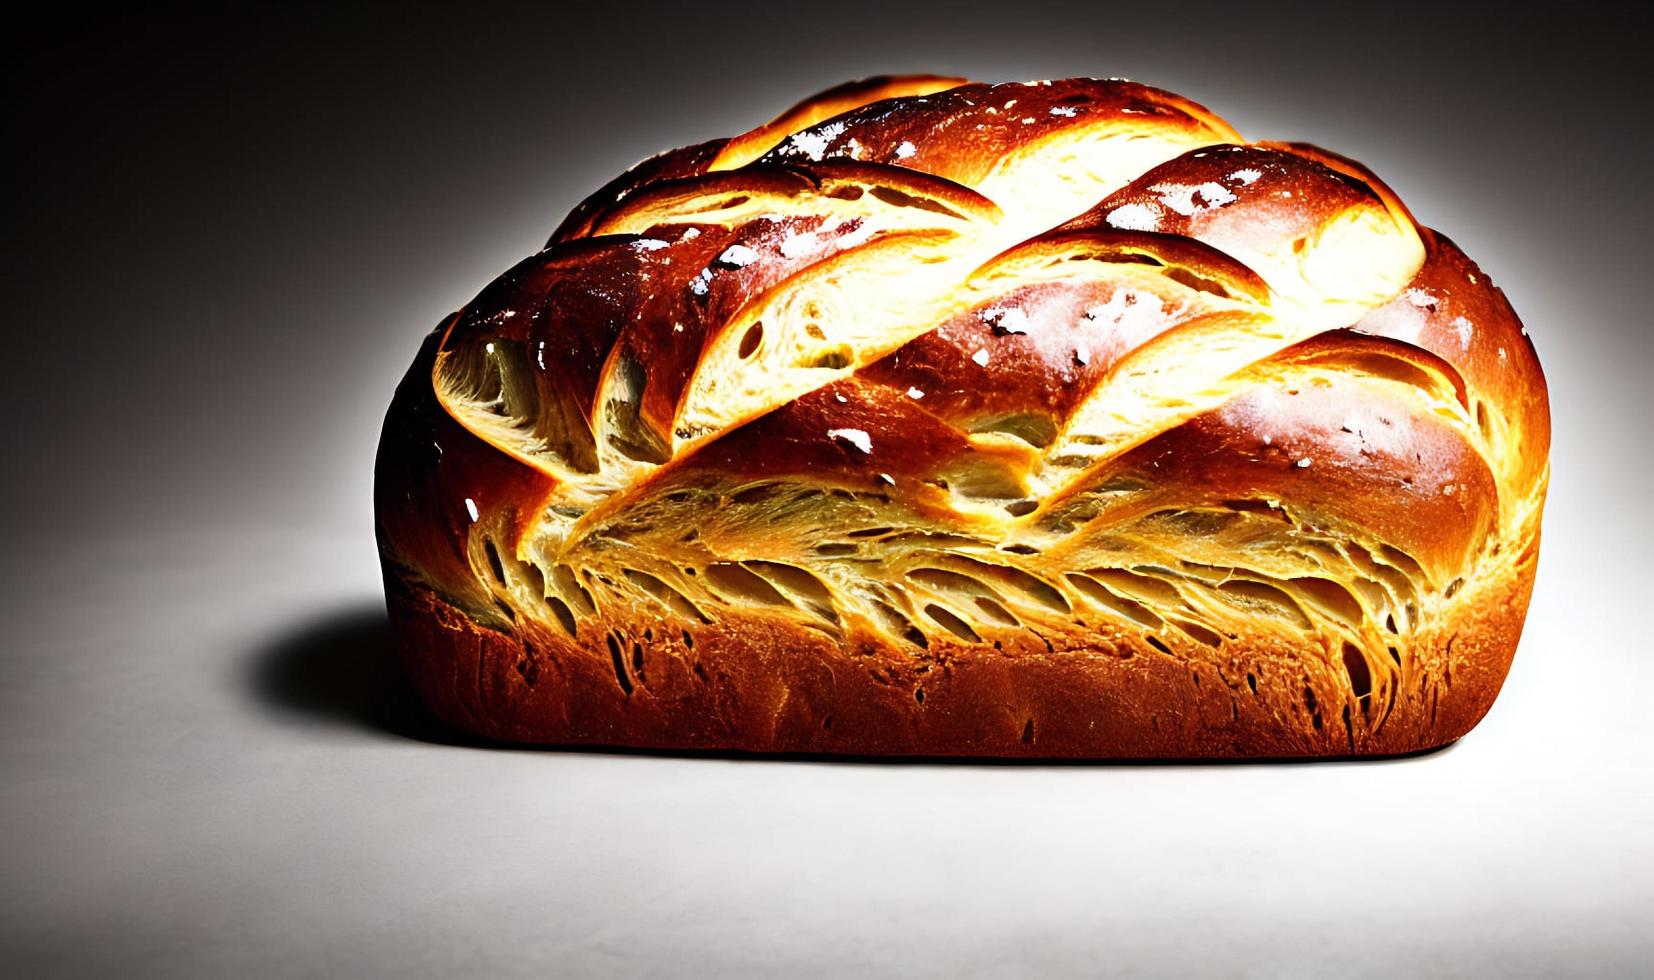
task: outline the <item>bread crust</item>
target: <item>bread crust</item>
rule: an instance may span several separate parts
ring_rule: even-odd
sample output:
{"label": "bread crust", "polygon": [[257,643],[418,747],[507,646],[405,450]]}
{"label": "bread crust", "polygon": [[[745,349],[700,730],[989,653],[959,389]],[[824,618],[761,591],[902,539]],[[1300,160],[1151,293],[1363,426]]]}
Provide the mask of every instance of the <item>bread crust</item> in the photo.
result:
{"label": "bread crust", "polygon": [[[388,412],[375,472],[377,530],[397,648],[418,693],[444,723],[499,742],[810,754],[1098,759],[1211,759],[1373,756],[1420,752],[1459,739],[1488,711],[1511,665],[1533,585],[1548,469],[1549,405],[1534,349],[1502,294],[1449,240],[1417,225],[1392,192],[1356,163],[1307,146],[1247,144],[1201,106],[1131,83],[1084,80],[992,87],[926,76],[842,85],[745,134],[647,160],[583,202],[543,251],[513,269],[429,335]],[[1055,204],[1028,193],[1079,158],[1096,180]],[[1143,134],[1164,142],[1163,159],[1144,161]]]}
{"label": "bread crust", "polygon": [[938,639],[920,653],[870,633],[839,641],[780,616],[742,613],[690,629],[672,615],[646,609],[575,640],[528,620],[500,630],[482,626],[428,589],[411,589],[394,577],[386,582],[397,647],[417,691],[443,723],[501,742],[834,755],[1103,759],[1215,759],[1386,756],[1438,748],[1468,733],[1489,710],[1508,672],[1532,591],[1537,539],[1507,572],[1468,584],[1420,637],[1392,703],[1375,705],[1353,696],[1336,654],[1286,645],[1270,634],[1243,635],[1216,656],[1192,639],[1168,640],[1169,653],[1103,621],[1036,635],[1009,628],[982,645]]}

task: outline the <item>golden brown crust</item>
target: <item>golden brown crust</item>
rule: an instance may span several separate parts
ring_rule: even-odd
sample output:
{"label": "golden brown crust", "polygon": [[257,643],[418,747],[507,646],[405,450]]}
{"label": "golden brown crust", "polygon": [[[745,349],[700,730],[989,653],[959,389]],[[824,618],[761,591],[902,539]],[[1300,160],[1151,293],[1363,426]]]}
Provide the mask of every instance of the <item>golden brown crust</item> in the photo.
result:
{"label": "golden brown crust", "polygon": [[1238,637],[1217,656],[1193,638],[1171,638],[1164,649],[1095,619],[1062,632],[1001,631],[985,645],[940,639],[916,654],[870,636],[838,640],[779,617],[746,614],[690,626],[663,610],[640,610],[624,625],[575,640],[527,621],[507,630],[487,629],[428,591],[391,586],[390,603],[398,648],[421,696],[444,723],[507,742],[864,755],[1127,759],[1282,758],[1401,754],[1437,747],[1461,737],[1485,715],[1506,676],[1531,593],[1534,565],[1532,548],[1510,576],[1464,589],[1414,646],[1404,677],[1387,692],[1353,687],[1341,656],[1311,657],[1266,635]]}
{"label": "golden brown crust", "polygon": [[750,164],[786,138],[830,118],[880,101],[907,96],[922,96],[968,84],[965,78],[928,75],[880,76],[847,82],[809,97],[766,124],[727,142],[708,166],[708,170],[730,170]]}
{"label": "golden brown crust", "polygon": [[1312,146],[1245,142],[1195,103],[1133,83],[1087,79],[992,86],[921,76],[864,80],[820,94],[754,131],[646,160],[577,207],[542,252],[509,271],[428,338],[388,414],[376,472],[378,533],[399,649],[423,697],[450,724],[505,741],[849,754],[1102,758],[1303,757],[1408,753],[1457,739],[1487,711],[1511,662],[1531,590],[1548,469],[1549,406],[1534,350],[1501,292],[1447,239],[1417,225],[1393,192],[1358,164]]}

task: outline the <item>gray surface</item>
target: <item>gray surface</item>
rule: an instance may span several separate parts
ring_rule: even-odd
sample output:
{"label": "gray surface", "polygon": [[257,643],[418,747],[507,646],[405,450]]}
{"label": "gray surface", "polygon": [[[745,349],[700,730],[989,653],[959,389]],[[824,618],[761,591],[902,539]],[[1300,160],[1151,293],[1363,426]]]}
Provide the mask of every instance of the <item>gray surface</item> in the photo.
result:
{"label": "gray surface", "polygon": [[[728,4],[665,17],[615,7],[571,21],[522,7],[468,17],[429,8],[286,8],[215,19],[56,23],[30,49],[12,108],[21,146],[6,399],[13,465],[0,491],[7,526],[0,673],[0,963],[12,975],[443,975],[1064,974],[1315,976],[1629,975],[1654,956],[1654,772],[1649,715],[1648,328],[1648,142],[1625,133],[1639,116],[1635,21],[1388,11],[1341,23],[1314,12],[1253,17],[1228,6],[1102,11],[1017,4],[1014,19],[975,9],[830,6],[809,25]],[[1309,139],[1365,160],[1502,283],[1533,333],[1551,385],[1557,443],[1538,587],[1514,672],[1489,718],[1459,745],[1427,757],[1367,764],[1152,767],[785,762],[617,753],[490,751],[446,743],[399,698],[388,664],[367,494],[379,416],[422,331],[537,243],[582,192],[651,150],[742,129],[816,86],[887,68],[953,70],[990,78],[1123,73],[1206,101],[1249,135]]]}

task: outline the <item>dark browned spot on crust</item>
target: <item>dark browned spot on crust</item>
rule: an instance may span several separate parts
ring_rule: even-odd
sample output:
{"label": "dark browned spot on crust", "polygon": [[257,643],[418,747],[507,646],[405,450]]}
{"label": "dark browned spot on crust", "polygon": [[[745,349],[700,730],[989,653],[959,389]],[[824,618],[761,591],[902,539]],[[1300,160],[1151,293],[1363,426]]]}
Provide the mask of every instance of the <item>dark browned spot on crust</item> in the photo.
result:
{"label": "dark browned spot on crust", "polygon": [[488,563],[496,581],[502,585],[506,583],[505,575],[501,559],[493,540],[485,540],[484,549]]}
{"label": "dark browned spot on crust", "polygon": [[763,338],[763,322],[755,322],[744,334],[740,343],[738,351],[738,357],[744,360],[750,358],[757,350]]}
{"label": "dark browned spot on crust", "polygon": [[1364,655],[1354,644],[1346,641],[1343,646],[1342,656],[1344,667],[1349,679],[1352,695],[1360,702],[1362,711],[1366,712],[1372,688],[1372,678],[1370,668]]}
{"label": "dark browned spot on crust", "polygon": [[633,691],[633,684],[627,673],[620,643],[612,632],[606,636],[607,645],[610,653],[614,671],[618,682],[625,695],[630,696]]}

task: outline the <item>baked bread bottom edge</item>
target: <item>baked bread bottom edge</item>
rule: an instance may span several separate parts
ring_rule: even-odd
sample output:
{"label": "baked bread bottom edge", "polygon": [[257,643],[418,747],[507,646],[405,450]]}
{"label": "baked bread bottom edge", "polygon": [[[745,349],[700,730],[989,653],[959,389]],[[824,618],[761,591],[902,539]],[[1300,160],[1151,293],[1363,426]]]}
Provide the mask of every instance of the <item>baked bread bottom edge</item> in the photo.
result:
{"label": "baked bread bottom edge", "polygon": [[1163,649],[1105,619],[1063,628],[984,630],[981,643],[932,639],[923,649],[865,627],[836,637],[778,613],[730,610],[711,623],[691,622],[646,604],[583,622],[575,639],[526,616],[484,626],[425,586],[386,569],[388,606],[398,652],[417,693],[439,720],[463,731],[505,743],[824,755],[1124,760],[1272,759],[1398,755],[1433,749],[1459,739],[1486,715],[1509,670],[1532,594],[1539,534],[1537,523],[1516,544],[1522,551],[1466,584],[1411,636],[1396,671],[1355,684],[1337,649],[1311,634],[1292,644],[1275,631],[1245,632],[1215,648],[1185,638]]}

